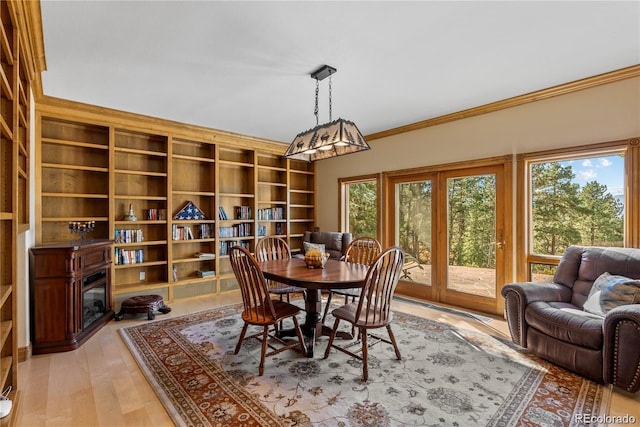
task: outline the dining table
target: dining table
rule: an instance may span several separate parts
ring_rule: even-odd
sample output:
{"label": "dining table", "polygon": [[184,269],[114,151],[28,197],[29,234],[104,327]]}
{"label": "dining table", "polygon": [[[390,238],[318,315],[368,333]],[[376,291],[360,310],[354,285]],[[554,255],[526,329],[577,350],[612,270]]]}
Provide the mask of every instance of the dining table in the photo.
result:
{"label": "dining table", "polygon": [[[324,290],[358,288],[363,287],[366,277],[368,266],[360,264],[345,262],[329,258],[323,268],[308,268],[303,258],[294,257],[290,259],[281,259],[264,261],[259,263],[260,267],[265,278],[277,282],[300,287],[305,289],[305,320],[301,327],[307,349],[307,357],[313,357],[315,342],[317,337],[330,334],[331,328],[321,323],[322,303],[321,292]],[[295,330],[283,330],[278,331],[279,337],[295,336]],[[343,338],[353,338],[352,334],[341,330],[336,336]]]}

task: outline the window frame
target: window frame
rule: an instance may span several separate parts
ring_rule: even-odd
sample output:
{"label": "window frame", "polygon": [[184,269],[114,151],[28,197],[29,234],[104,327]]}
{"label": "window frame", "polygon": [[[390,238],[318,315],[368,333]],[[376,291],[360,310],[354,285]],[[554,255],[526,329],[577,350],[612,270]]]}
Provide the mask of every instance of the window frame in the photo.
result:
{"label": "window frame", "polygon": [[608,155],[623,154],[625,161],[625,200],[624,247],[640,247],[640,190],[640,138],[634,138],[601,143],[527,153],[517,156],[516,177],[517,184],[516,205],[516,281],[531,281],[531,264],[541,264],[558,265],[562,255],[555,256],[535,254],[532,250],[531,215],[530,209],[531,203],[531,184],[530,167],[532,163],[556,161],[563,161],[580,158]]}

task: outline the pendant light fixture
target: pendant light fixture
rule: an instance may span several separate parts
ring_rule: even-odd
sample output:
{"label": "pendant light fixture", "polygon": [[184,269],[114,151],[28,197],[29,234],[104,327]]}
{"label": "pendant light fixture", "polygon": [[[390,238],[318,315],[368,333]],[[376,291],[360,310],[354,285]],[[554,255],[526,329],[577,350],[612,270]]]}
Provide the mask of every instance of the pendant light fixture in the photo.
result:
{"label": "pendant light fixture", "polygon": [[[316,118],[316,127],[298,134],[285,152],[284,157],[293,159],[313,161],[371,149],[354,123],[340,118],[332,122],[332,105],[331,76],[337,72],[336,68],[324,65],[310,75],[316,81],[314,114]],[[319,82],[329,76],[329,122],[320,125],[318,117],[318,104]]]}

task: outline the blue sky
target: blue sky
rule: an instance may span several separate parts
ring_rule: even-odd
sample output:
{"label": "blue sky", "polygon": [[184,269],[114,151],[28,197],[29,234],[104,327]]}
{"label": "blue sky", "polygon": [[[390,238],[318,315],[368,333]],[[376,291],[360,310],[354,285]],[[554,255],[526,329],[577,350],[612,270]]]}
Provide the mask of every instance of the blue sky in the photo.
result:
{"label": "blue sky", "polygon": [[561,162],[562,166],[571,165],[575,174],[574,182],[578,183],[582,187],[587,183],[593,181],[606,185],[609,192],[615,196],[620,196],[624,194],[624,157],[616,155],[604,156]]}

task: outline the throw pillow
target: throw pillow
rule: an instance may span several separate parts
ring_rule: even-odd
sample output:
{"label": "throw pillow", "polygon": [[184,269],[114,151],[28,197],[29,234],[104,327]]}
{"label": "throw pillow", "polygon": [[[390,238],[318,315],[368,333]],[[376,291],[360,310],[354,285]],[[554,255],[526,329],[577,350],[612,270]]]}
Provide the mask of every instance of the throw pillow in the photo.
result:
{"label": "throw pillow", "polygon": [[310,249],[315,248],[319,249],[324,255],[325,251],[325,245],[323,244],[319,244],[308,242],[303,242],[304,255],[305,254],[310,250]]}
{"label": "throw pillow", "polygon": [[615,307],[622,305],[640,303],[640,280],[635,280],[627,277],[615,275],[605,272],[597,278],[593,285],[586,302],[582,307],[587,312],[603,316]]}

